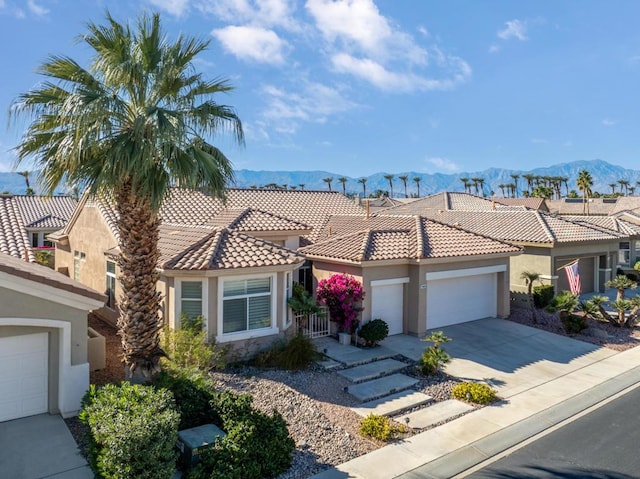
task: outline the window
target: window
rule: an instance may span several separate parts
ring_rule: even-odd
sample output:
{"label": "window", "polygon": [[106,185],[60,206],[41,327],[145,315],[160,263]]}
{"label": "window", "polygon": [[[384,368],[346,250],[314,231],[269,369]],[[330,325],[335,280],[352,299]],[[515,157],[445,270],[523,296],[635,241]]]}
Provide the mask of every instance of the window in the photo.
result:
{"label": "window", "polygon": [[34,248],[36,248],[40,246],[39,241],[39,233],[35,232],[34,232],[32,233],[31,234],[31,246]]}
{"label": "window", "polygon": [[195,319],[199,316],[203,316],[203,285],[202,281],[181,281],[181,308],[180,313],[186,315],[188,319]]}
{"label": "window", "polygon": [[291,311],[288,305],[288,300],[292,294],[292,273],[288,271],[285,275],[285,291],[283,309],[285,317],[285,321],[284,322],[285,326],[290,326],[292,319]]}
{"label": "window", "polygon": [[116,305],[115,297],[116,281],[116,263],[107,259],[106,264],[106,287],[107,303],[106,305],[110,308],[114,309]]}
{"label": "window", "polygon": [[618,261],[618,265],[630,266],[630,242],[619,242]]}
{"label": "window", "polygon": [[313,294],[313,284],[312,269],[312,265],[311,261],[306,260],[302,267],[298,269],[298,281],[304,288],[308,293]]}
{"label": "window", "polygon": [[264,277],[239,280],[226,280],[223,284],[222,334],[271,328],[272,323],[272,298],[271,289],[272,277]]}
{"label": "window", "polygon": [[80,262],[85,260],[85,253],[80,251],[74,250],[73,267],[73,279],[79,282],[80,278]]}

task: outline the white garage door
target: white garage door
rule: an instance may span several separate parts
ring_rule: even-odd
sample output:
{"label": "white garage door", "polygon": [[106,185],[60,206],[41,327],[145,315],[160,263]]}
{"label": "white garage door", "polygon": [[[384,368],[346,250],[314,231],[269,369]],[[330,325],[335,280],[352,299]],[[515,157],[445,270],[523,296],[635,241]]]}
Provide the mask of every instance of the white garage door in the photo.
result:
{"label": "white garage door", "polygon": [[495,317],[497,313],[497,273],[491,273],[456,278],[432,280],[427,282],[427,329],[432,329],[488,317]]}
{"label": "white garage door", "polygon": [[382,285],[372,286],[372,312],[371,319],[381,318],[389,325],[389,335],[403,334],[403,283],[398,284]]}
{"label": "white garage door", "polygon": [[48,412],[48,333],[38,333],[4,338],[0,338],[0,421],[18,418]]}

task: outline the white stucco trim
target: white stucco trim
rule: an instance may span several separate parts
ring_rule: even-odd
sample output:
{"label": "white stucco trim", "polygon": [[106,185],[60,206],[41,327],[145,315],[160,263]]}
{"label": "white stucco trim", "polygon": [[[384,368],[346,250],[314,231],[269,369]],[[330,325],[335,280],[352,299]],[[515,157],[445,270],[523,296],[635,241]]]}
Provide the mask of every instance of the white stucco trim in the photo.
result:
{"label": "white stucco trim", "polygon": [[71,365],[71,323],[67,321],[32,318],[0,318],[0,326],[25,326],[47,328],[54,328],[59,330],[59,354],[58,363],[59,367],[58,388],[58,408],[63,418],[75,416],[80,409],[82,397],[89,387],[89,363]]}
{"label": "white stucco trim", "polygon": [[560,277],[557,275],[549,275],[541,274],[540,277],[540,279],[549,280],[556,280]]}
{"label": "white stucco trim", "polygon": [[88,311],[101,308],[104,304],[104,302],[75,293],[50,285],[3,272],[0,272],[0,288],[4,288],[40,298],[77,309]]}
{"label": "white stucco trim", "polygon": [[507,266],[503,264],[499,265],[489,266],[484,267],[461,269],[433,272],[427,272],[425,276],[427,281],[435,280],[448,279],[479,275],[502,272],[507,272]]}
{"label": "white stucco trim", "polygon": [[370,282],[371,287],[381,286],[385,286],[397,284],[402,284],[411,282],[409,277],[403,277],[401,278],[397,278],[381,280],[374,280]]}

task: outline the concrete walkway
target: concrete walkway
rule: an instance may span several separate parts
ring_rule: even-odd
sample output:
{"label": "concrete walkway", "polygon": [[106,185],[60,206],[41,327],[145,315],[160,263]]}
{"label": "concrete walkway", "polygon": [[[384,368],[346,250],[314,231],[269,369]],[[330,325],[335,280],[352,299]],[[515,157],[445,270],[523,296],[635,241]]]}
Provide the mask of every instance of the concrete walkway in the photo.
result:
{"label": "concrete walkway", "polygon": [[[447,367],[446,372],[458,377],[489,382],[497,389],[504,400],[397,443],[382,448],[314,476],[323,479],[352,478],[356,479],[421,478],[450,478],[491,457],[633,385],[640,381],[640,347],[620,353],[504,320],[490,319],[443,328],[446,335],[454,339],[444,347],[456,358]],[[415,338],[396,336],[386,339],[383,346],[414,358],[428,345]]]}
{"label": "concrete walkway", "polygon": [[58,415],[44,414],[0,423],[0,478],[23,479],[92,479],[94,476],[84,459],[80,454],[76,444],[63,419]]}

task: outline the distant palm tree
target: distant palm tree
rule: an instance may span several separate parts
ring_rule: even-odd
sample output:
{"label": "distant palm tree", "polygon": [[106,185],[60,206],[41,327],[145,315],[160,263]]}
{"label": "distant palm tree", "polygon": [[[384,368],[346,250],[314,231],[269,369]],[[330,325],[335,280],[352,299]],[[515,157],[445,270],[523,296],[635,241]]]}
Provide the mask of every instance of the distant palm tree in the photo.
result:
{"label": "distant palm tree", "polygon": [[507,190],[508,190],[511,197],[516,197],[516,193],[517,187],[515,183],[510,183],[506,185]]}
{"label": "distant palm tree", "polygon": [[392,199],[394,195],[393,190],[393,183],[394,175],[392,174],[386,174],[388,175],[384,175],[384,178],[388,180],[390,187],[390,196]]}
{"label": "distant palm tree", "polygon": [[483,178],[478,178],[478,182],[480,186],[480,191],[481,189],[482,195],[483,197],[487,195],[485,195],[484,187],[485,179]]}
{"label": "distant palm tree", "polygon": [[535,177],[535,175],[533,174],[524,174],[523,177],[527,182],[527,189],[529,192],[531,194],[533,190],[533,184]]}
{"label": "distant palm tree", "polygon": [[298,185],[301,190],[304,190],[306,185],[303,183],[302,183]]}
{"label": "distant palm tree", "polygon": [[291,188],[290,189],[294,191],[297,190],[297,186],[293,185],[289,187]]}
{"label": "distant palm tree", "polygon": [[561,178],[562,182],[565,186],[566,194],[567,196],[569,194],[569,190],[568,185],[569,178],[565,176],[564,176],[562,177]]}
{"label": "distant palm tree", "polygon": [[30,172],[31,171],[21,171],[23,172],[18,172],[18,174],[24,177],[26,184],[27,191],[31,189],[29,180]]}
{"label": "distant palm tree", "polygon": [[503,184],[499,184],[498,186],[501,190],[502,192],[502,196],[505,197],[505,192],[504,190],[507,185]]}
{"label": "distant palm tree", "polygon": [[474,177],[476,178],[471,178],[471,182],[472,182],[476,192],[476,195],[479,196],[479,188],[482,182],[483,184],[484,180],[484,179],[480,177]]}
{"label": "distant palm tree", "polygon": [[420,186],[421,178],[419,177],[414,177],[413,180],[416,184],[417,190],[417,197],[420,197]]}
{"label": "distant palm tree", "polygon": [[527,287],[527,292],[529,303],[531,309],[532,317],[535,322],[535,308],[533,292],[533,283],[536,281],[540,281],[541,277],[540,273],[528,271],[523,271],[519,277],[524,280]]}
{"label": "distant palm tree", "polygon": [[348,178],[344,177],[339,177],[337,181],[342,185],[343,194],[346,196],[346,183],[348,180]]}
{"label": "distant palm tree", "polygon": [[405,198],[408,198],[407,189],[407,182],[409,177],[406,175],[400,175],[398,178],[402,181],[404,186],[404,190]]}
{"label": "distant palm tree", "polygon": [[363,198],[366,198],[366,188],[367,178],[364,177],[357,180],[362,186],[363,188]]}
{"label": "distant palm tree", "polygon": [[628,195],[628,191],[629,181],[622,179],[623,180],[618,180],[618,182],[621,186],[620,191],[621,189],[621,194],[622,192],[623,187],[625,191],[625,195]]}
{"label": "distant palm tree", "polygon": [[518,180],[520,177],[520,175],[518,174],[511,174],[511,178],[514,180],[514,184],[515,186],[513,190],[514,194],[512,195],[516,197],[518,196]]}
{"label": "distant palm tree", "polygon": [[634,186],[629,186],[628,189],[630,196],[634,196],[634,194],[636,187]]}
{"label": "distant palm tree", "polygon": [[615,193],[616,183],[611,183],[607,185],[612,188],[612,195],[616,194]]}
{"label": "distant palm tree", "polygon": [[591,175],[585,168],[579,172],[577,180],[577,185],[579,189],[583,194],[583,214],[589,214],[589,197],[591,194],[591,188],[593,184],[593,180]]}
{"label": "distant palm tree", "polygon": [[469,192],[470,186],[469,178],[467,177],[461,177],[460,179],[463,183],[465,192]]}
{"label": "distant palm tree", "polygon": [[332,191],[332,185],[331,185],[334,178],[330,177],[328,177],[321,180],[326,183],[327,183],[329,191]]}

